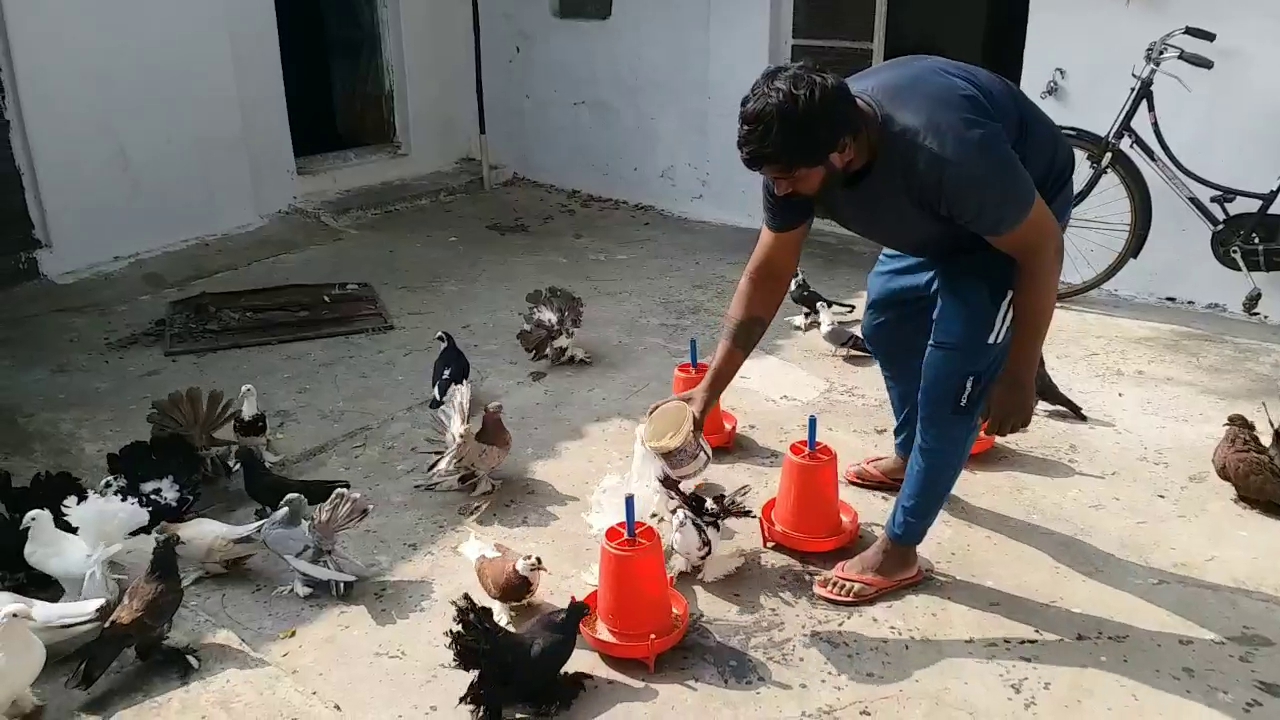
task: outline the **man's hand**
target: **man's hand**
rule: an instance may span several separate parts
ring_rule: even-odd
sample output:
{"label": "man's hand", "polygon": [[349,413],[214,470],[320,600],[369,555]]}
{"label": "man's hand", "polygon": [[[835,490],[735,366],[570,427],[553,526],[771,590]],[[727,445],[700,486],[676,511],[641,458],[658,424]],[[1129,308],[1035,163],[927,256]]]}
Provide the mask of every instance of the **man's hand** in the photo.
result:
{"label": "man's hand", "polygon": [[701,434],[706,417],[711,407],[715,404],[715,400],[710,398],[703,390],[701,385],[693,389],[672,396],[652,405],[646,414],[646,419],[661,406],[674,401],[683,401],[690,407],[693,417],[695,434]]}
{"label": "man's hand", "polygon": [[1006,367],[1005,371],[1001,373],[991,391],[984,418],[987,422],[986,435],[1003,436],[1018,432],[1029,426],[1037,399],[1035,389],[1035,375],[1024,372],[1017,368]]}

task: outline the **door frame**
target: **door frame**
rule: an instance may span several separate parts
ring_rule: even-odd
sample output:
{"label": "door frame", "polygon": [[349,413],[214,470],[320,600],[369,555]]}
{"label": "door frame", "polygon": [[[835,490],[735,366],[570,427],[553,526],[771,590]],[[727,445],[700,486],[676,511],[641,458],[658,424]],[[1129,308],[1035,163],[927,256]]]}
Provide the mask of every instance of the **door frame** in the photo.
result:
{"label": "door frame", "polygon": [[772,4],[774,33],[771,51],[771,62],[777,64],[790,62],[793,47],[798,44],[808,46],[859,49],[870,49],[872,53],[872,66],[876,65],[884,61],[887,12],[888,0],[875,0],[874,36],[871,42],[809,39],[802,39],[798,42],[792,37],[795,0],[774,0]]}

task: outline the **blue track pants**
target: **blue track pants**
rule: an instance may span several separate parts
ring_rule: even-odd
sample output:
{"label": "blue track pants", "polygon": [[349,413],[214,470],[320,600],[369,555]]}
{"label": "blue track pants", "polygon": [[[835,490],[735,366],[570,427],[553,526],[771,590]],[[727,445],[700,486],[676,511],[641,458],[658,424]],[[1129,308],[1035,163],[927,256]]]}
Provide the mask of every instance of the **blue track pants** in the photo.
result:
{"label": "blue track pants", "polygon": [[905,478],[885,530],[891,542],[912,547],[921,543],[938,515],[965,464],[980,427],[980,417],[991,388],[1006,360],[1011,336],[1015,264],[1011,258],[993,249],[977,255],[937,262],[885,249],[868,278],[867,302],[862,327],[863,336],[881,369],[896,421],[894,433],[896,455],[907,460]]}

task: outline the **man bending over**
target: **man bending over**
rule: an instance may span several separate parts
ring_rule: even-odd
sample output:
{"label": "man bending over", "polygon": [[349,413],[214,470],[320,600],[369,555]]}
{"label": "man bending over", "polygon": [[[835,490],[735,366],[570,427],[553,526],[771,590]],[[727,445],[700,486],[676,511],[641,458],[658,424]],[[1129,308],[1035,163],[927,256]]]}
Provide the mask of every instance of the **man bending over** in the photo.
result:
{"label": "man bending over", "polygon": [[958,478],[984,418],[991,434],[1003,436],[1028,426],[1035,402],[1034,377],[1054,308],[1063,255],[1062,232],[1071,211],[1073,152],[1052,120],[1012,83],[986,70],[937,57],[911,56],[887,61],[846,79],[799,64],[771,67],[761,75],[741,102],[737,145],[746,168],[763,174],[764,227],[728,308],[724,333],[702,385],[678,397],[692,406],[698,427],[768,328],[786,294],[818,205],[843,228],[885,247],[869,277],[862,333],[882,372],[896,422],[894,452],[851,466],[843,476],[854,485],[899,493],[884,533],[871,547],[817,580],[814,590],[820,597],[839,604],[861,604],[924,580],[930,567],[916,552]]}

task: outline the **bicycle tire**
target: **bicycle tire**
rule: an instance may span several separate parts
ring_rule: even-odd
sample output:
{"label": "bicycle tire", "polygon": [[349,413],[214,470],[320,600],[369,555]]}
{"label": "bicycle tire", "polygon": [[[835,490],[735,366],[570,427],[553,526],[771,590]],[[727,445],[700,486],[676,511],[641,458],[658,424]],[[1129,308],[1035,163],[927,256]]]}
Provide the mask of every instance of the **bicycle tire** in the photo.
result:
{"label": "bicycle tire", "polygon": [[[1117,146],[1111,150],[1112,156],[1109,169],[1113,170],[1128,194],[1131,202],[1133,217],[1125,243],[1116,259],[1095,276],[1087,281],[1059,291],[1057,297],[1059,301],[1078,297],[1097,289],[1116,276],[1130,260],[1137,256],[1145,244],[1150,231],[1152,218],[1152,204],[1149,186],[1137,165],[1130,156]],[[1100,159],[1105,152],[1105,140],[1100,136],[1077,128],[1061,127],[1064,135],[1070,145],[1083,151],[1087,158]],[[1087,195],[1079,201],[1087,199]]]}

